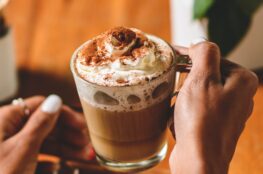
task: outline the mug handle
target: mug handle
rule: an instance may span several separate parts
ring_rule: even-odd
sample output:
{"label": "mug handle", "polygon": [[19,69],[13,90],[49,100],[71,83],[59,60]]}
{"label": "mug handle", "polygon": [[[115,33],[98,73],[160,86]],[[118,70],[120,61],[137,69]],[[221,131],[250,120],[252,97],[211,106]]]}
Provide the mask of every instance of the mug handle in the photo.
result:
{"label": "mug handle", "polygon": [[173,97],[178,95],[179,92],[184,82],[188,75],[189,71],[190,71],[192,66],[192,62],[189,56],[187,55],[177,55],[175,62],[175,73],[176,71],[175,87],[173,95]]}
{"label": "mug handle", "polygon": [[176,54],[175,63],[175,74],[176,72],[175,79],[175,87],[174,91],[172,95],[171,104],[171,115],[168,120],[168,122],[167,124],[169,129],[170,129],[174,139],[176,139],[176,137],[174,129],[173,113],[174,107],[176,100],[177,95],[178,95],[181,88],[190,71],[192,66],[192,62],[189,56],[187,55],[180,55]]}

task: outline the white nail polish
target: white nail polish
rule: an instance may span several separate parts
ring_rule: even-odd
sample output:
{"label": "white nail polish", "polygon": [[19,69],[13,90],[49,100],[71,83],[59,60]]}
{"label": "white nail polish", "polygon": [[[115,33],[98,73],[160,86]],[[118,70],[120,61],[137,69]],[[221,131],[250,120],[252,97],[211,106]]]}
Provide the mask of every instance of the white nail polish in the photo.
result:
{"label": "white nail polish", "polygon": [[49,95],[42,104],[41,109],[43,112],[48,113],[50,114],[55,113],[60,109],[62,105],[62,101],[60,97],[58,95],[52,94],[53,95]]}
{"label": "white nail polish", "polygon": [[207,39],[203,37],[199,37],[201,38],[197,38],[193,40],[192,39],[191,45],[194,45],[207,41]]}

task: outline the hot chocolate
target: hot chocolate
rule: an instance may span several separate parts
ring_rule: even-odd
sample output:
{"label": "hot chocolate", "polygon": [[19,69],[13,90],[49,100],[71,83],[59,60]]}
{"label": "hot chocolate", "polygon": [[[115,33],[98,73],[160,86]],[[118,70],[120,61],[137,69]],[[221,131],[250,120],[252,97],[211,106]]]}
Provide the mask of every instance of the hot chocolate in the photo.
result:
{"label": "hot chocolate", "polygon": [[118,27],[110,30],[84,43],[75,53],[72,59],[71,66],[87,122],[90,133],[91,140],[99,159],[114,168],[114,161],[117,167],[128,165],[135,164],[146,160],[158,158],[161,160],[165,154],[159,155],[166,149],[166,137],[165,139],[167,121],[170,114],[170,95],[173,91],[175,74],[174,65],[174,53],[167,43],[156,37],[144,33],[136,29],[130,28]]}

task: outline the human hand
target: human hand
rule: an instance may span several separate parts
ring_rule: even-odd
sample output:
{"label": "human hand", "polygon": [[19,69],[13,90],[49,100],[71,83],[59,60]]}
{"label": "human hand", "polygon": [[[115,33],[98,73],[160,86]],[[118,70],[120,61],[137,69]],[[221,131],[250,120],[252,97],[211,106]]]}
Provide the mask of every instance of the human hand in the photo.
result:
{"label": "human hand", "polygon": [[192,60],[192,68],[177,97],[174,112],[174,125],[176,136],[176,144],[170,157],[170,166],[172,173],[185,174],[226,174],[228,171],[229,164],[233,156],[239,137],[243,130],[246,122],[252,112],[253,106],[253,100],[258,84],[258,80],[255,74],[240,66],[229,61],[221,59],[219,47],[213,43],[204,41],[198,44],[192,45],[189,49],[180,47],[176,48],[183,54],[188,54]]}
{"label": "human hand", "polygon": [[85,132],[86,126],[84,119],[79,113],[75,112],[68,107],[62,105],[61,99],[57,96],[52,95],[52,97],[48,97],[44,102],[44,97],[37,96],[25,100],[26,106],[28,106],[32,114],[28,116],[24,114],[24,110],[21,106],[11,105],[4,106],[0,108],[0,169],[1,173],[10,174],[33,174],[37,163],[37,157],[40,151],[43,153],[48,153],[62,156],[64,158],[69,158],[87,160],[91,158],[89,150],[87,136]]}

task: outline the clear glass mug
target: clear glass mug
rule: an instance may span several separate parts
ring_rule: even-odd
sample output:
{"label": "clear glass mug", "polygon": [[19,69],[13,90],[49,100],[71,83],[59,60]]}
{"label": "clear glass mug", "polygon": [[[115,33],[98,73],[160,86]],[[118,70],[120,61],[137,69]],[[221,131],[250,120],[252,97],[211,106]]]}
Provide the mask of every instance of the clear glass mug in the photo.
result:
{"label": "clear glass mug", "polygon": [[[146,83],[142,84],[118,87],[112,87],[104,86],[88,82],[78,75],[74,65],[75,59],[78,51],[84,47],[89,41],[80,46],[73,54],[71,61],[71,68],[84,112],[88,127],[91,140],[96,153],[96,158],[101,165],[111,170],[121,172],[131,172],[144,170],[158,164],[165,157],[167,149],[167,141],[166,137],[167,123],[172,111],[171,104],[171,99],[175,91],[175,87],[176,65],[183,65],[187,57],[183,56],[176,56],[176,53],[170,45],[161,39],[155,36],[147,35],[148,39],[165,44],[171,49],[173,60],[173,64],[167,71],[160,76]],[[178,74],[178,77],[182,76]]]}

